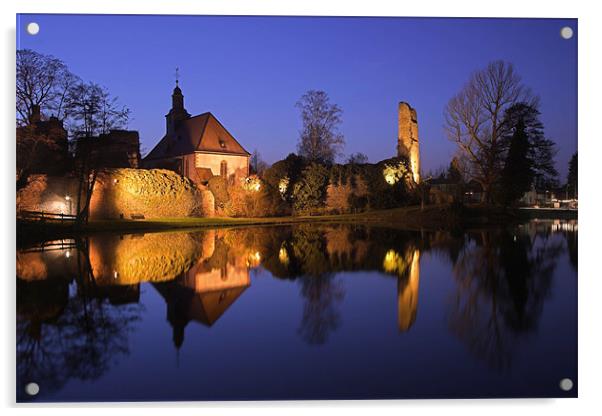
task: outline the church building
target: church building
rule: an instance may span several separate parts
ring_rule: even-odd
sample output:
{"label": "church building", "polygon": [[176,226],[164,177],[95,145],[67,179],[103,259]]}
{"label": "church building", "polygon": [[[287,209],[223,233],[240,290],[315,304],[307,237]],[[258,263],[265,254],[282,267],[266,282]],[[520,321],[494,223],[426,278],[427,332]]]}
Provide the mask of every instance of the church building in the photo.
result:
{"label": "church building", "polygon": [[190,115],[184,107],[184,97],[176,79],[176,86],[173,91],[172,98],[172,108],[166,116],[166,134],[144,159],[142,164],[146,168],[162,168],[175,171],[199,184],[204,184],[213,176],[222,176],[228,178],[241,178],[249,175],[249,162],[250,154],[226,129],[212,113],[208,112],[194,116]]}

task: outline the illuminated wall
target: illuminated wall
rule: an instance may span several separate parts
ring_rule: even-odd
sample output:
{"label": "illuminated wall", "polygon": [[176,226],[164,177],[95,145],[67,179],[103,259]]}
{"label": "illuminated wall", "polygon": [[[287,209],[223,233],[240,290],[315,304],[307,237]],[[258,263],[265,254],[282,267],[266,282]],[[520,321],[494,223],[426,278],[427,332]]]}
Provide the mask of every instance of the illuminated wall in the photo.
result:
{"label": "illuminated wall", "polygon": [[197,152],[195,155],[195,167],[202,168],[209,168],[214,176],[220,175],[221,171],[221,165],[222,161],[226,162],[227,172],[227,176],[234,175],[237,177],[246,177],[249,173],[249,157],[242,155],[232,155]]}
{"label": "illuminated wall", "polygon": [[76,205],[75,196],[77,193],[77,181],[72,177],[66,176],[56,177],[39,174],[37,175],[30,175],[26,186],[18,190],[16,196],[16,205],[17,211],[25,210],[32,211],[40,211],[61,214],[76,214]]}
{"label": "illuminated wall", "polygon": [[413,177],[415,182],[419,184],[420,178],[420,165],[419,142],[417,115],[416,110],[411,107],[408,103],[400,102],[398,108],[398,156],[402,157],[406,157],[409,159]]}
{"label": "illuminated wall", "polygon": [[146,218],[155,218],[201,216],[210,216],[214,212],[202,212],[208,205],[202,203],[203,199],[212,197],[209,191],[198,190],[192,181],[170,170],[156,169],[114,169],[103,172],[97,179],[90,205],[90,215],[91,219],[114,218],[124,218],[129,219],[134,215],[142,215]]}
{"label": "illuminated wall", "polygon": [[[132,219],[132,216],[143,216],[147,219],[156,218],[201,216],[212,216],[214,212],[214,195],[208,190],[197,187],[191,180],[169,170],[157,169],[107,169],[99,173],[90,203],[90,219]],[[42,211],[52,213],[77,214],[77,199],[78,179],[72,176],[52,177],[44,175],[32,175],[29,179],[28,184],[17,192],[17,210]]]}

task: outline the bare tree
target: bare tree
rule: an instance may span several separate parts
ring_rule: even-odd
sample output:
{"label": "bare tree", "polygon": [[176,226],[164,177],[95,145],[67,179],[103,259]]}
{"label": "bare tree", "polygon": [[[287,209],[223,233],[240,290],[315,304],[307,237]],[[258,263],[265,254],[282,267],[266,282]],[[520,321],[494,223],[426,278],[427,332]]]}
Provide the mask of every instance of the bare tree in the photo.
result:
{"label": "bare tree", "polygon": [[300,155],[312,161],[324,163],[332,163],[338,154],[339,155],[345,142],[343,135],[337,130],[342,121],[341,117],[342,111],[337,105],[331,103],[326,92],[322,91],[310,90],[303,95],[296,105],[300,110],[303,124],[298,145],[298,151]]}
{"label": "bare tree", "polygon": [[353,153],[348,157],[347,162],[349,164],[364,164],[368,163],[368,156],[363,153],[359,152],[355,153]]}
{"label": "bare tree", "polygon": [[250,163],[251,173],[257,174],[258,175],[262,175],[264,171],[268,168],[268,164],[263,160],[261,155],[259,151],[255,149],[252,154],[250,159]]}
{"label": "bare tree", "polygon": [[107,89],[93,82],[85,83],[80,82],[73,86],[69,91],[65,99],[65,111],[69,118],[69,129],[72,136],[81,136],[88,137],[96,135],[108,133],[111,129],[122,128],[126,126],[130,115],[130,111],[127,107],[119,105],[117,97],[111,97]]}
{"label": "bare tree", "polygon": [[537,100],[522,83],[520,76],[516,73],[512,64],[502,61],[495,61],[488,64],[487,67],[474,73],[462,90],[449,101],[445,110],[445,128],[449,139],[457,144],[461,155],[466,158],[469,178],[473,179],[480,183],[483,188],[485,202],[490,203],[492,195],[492,188],[499,179],[503,161],[504,145],[504,138],[507,126],[503,122],[506,109],[519,102],[524,102],[537,108]]}
{"label": "bare tree", "polygon": [[59,118],[64,117],[63,110],[63,105],[67,92],[78,79],[73,75],[62,61],[50,55],[41,54],[31,50],[17,50],[16,63],[16,101],[17,123],[21,125],[28,124],[34,112],[35,105]]}
{"label": "bare tree", "polygon": [[98,173],[99,164],[98,139],[97,135],[107,133],[112,129],[126,127],[130,112],[127,107],[118,105],[116,97],[111,97],[106,89],[94,83],[79,83],[68,92],[65,107],[70,120],[69,128],[75,147],[75,172],[78,178],[77,215],[78,223],[84,223],[88,222],[90,201]]}

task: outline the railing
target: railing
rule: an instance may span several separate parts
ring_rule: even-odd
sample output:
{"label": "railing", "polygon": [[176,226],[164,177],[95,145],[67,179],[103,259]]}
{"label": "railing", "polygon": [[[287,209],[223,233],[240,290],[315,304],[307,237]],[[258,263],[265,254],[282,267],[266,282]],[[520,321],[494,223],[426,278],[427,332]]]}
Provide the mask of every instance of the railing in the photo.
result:
{"label": "railing", "polygon": [[32,211],[22,210],[17,212],[17,218],[20,219],[30,221],[39,221],[43,222],[47,221],[70,222],[76,222],[77,216],[75,215],[59,213],[52,213],[40,211]]}
{"label": "railing", "polygon": [[67,250],[76,249],[77,247],[75,240],[67,239],[69,240],[59,240],[47,241],[38,245],[21,250],[18,251],[22,253],[33,252],[41,252],[63,250]]}

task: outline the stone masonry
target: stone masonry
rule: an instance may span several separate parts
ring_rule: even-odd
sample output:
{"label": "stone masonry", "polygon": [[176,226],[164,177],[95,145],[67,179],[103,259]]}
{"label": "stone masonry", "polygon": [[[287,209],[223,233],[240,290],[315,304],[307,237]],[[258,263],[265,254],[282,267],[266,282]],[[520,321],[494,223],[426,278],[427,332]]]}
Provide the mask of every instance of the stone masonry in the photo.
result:
{"label": "stone masonry", "polygon": [[409,161],[415,183],[419,183],[420,179],[420,159],[419,148],[418,129],[417,112],[408,103],[400,102],[398,106],[398,144],[397,148],[399,157],[407,157]]}

